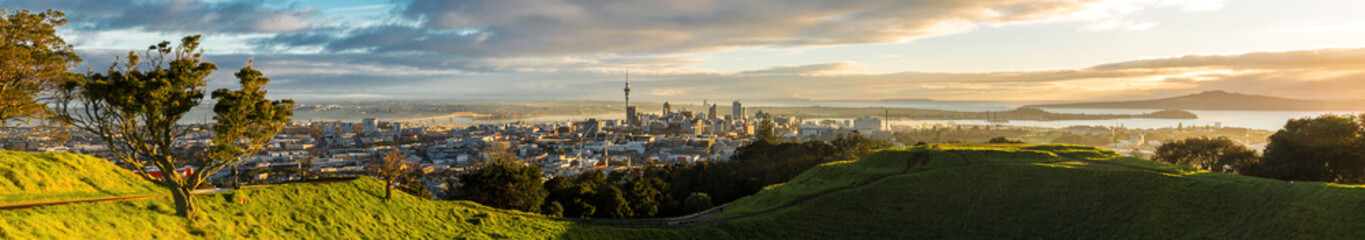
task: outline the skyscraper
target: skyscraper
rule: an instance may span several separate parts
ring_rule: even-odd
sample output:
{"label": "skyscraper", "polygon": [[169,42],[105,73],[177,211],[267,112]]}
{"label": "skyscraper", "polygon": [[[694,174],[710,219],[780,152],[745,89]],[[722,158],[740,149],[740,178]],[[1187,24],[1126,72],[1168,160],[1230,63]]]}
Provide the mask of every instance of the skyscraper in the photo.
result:
{"label": "skyscraper", "polygon": [[378,122],[376,118],[364,118],[362,121],[362,132],[365,133],[371,133],[378,132]]}
{"label": "skyscraper", "polygon": [[663,113],[662,115],[666,117],[672,113],[672,111],[670,103],[666,102],[664,102],[663,105]]}
{"label": "skyscraper", "polygon": [[732,115],[734,120],[737,121],[744,121],[745,117],[744,109],[743,109],[742,105],[739,100],[737,100],[733,102],[732,107]]}
{"label": "skyscraper", "polygon": [[629,126],[633,127],[639,125],[640,123],[639,117],[636,112],[636,107],[634,106],[628,106],[626,109],[627,115],[627,119],[625,119],[626,124]]}
{"label": "skyscraper", "polygon": [[710,119],[715,119],[719,118],[717,115],[717,105],[713,104],[709,107],[709,109],[707,117]]}

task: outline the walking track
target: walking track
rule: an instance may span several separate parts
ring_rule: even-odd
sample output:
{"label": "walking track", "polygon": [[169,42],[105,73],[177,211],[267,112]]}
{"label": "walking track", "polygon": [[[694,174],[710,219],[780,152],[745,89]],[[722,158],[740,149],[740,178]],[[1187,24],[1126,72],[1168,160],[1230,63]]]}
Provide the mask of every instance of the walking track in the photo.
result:
{"label": "walking track", "polygon": [[[118,196],[89,198],[27,202],[0,204],[0,210],[11,210],[24,209],[42,206],[61,205],[79,203],[114,202],[169,197],[171,194],[149,194],[145,195]],[[332,179],[326,179],[310,180],[286,183],[243,186],[242,188],[257,188],[293,184],[326,184],[349,181],[357,178],[334,178]],[[234,189],[226,188],[213,188],[211,189],[198,189],[193,191],[192,194],[197,195],[203,195],[230,192]]]}

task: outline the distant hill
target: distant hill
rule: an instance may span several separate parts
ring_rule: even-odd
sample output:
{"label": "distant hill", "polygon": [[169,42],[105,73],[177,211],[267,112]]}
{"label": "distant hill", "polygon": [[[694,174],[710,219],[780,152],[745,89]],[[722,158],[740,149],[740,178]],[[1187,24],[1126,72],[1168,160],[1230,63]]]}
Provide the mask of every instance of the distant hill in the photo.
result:
{"label": "distant hill", "polygon": [[399,194],[392,202],[381,201],[382,183],[371,178],[332,184],[303,184],[239,190],[232,193],[199,196],[199,203],[208,217],[195,223],[174,216],[170,198],[150,199],[121,202],[61,205],[0,212],[0,239],[196,239],[350,239],[354,238],[487,239],[1012,239],[1158,239],[1183,238],[1280,239],[1332,239],[1365,237],[1365,186],[1299,182],[1289,185],[1282,181],[1209,172],[1126,157],[1112,151],[1080,146],[1009,144],[946,144],[878,151],[860,160],[828,163],[805,172],[788,183],[773,185],[758,193],[730,204],[713,226],[675,229],[639,229],[587,226],[533,214],[493,209],[469,202],[432,201]]}
{"label": "distant hill", "polygon": [[1077,103],[1034,105],[1028,107],[1051,108],[1078,108],[1101,109],[1172,109],[1195,110],[1236,110],[1259,111],[1356,111],[1365,110],[1365,100],[1303,100],[1217,91],[1208,91],[1200,93],[1176,97],[1149,100]]}

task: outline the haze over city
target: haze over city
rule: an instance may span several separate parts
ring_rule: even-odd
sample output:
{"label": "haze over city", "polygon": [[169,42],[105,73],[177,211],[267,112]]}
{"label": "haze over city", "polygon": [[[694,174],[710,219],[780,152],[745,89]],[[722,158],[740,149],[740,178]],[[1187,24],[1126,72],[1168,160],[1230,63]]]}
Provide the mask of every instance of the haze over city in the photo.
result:
{"label": "haze over city", "polygon": [[[196,1],[86,1],[6,0],[5,8],[64,9],[72,23],[59,31],[84,59],[84,65],[102,70],[115,57],[153,42],[203,33],[207,58],[229,70],[254,57],[260,69],[276,79],[271,94],[298,99],[567,99],[614,100],[625,71],[630,68],[640,101],[791,98],[868,100],[902,98],[946,100],[1033,101],[1126,100],[1174,96],[1212,90],[1308,99],[1344,99],[1362,96],[1360,67],[1365,61],[1365,16],[1358,13],[1364,2],[1317,0],[1286,2],[1267,0],[905,1],[862,0],[856,1],[500,1]],[[232,86],[231,75],[221,72],[210,77],[209,87]]]}

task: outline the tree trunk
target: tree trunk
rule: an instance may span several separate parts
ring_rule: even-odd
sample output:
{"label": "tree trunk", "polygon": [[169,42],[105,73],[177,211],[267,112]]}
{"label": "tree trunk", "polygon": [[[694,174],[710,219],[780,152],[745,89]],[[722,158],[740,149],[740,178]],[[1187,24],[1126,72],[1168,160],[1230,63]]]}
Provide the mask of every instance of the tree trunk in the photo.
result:
{"label": "tree trunk", "polygon": [[176,214],[179,216],[194,219],[198,217],[197,207],[191,192],[194,189],[181,186],[176,186],[171,189],[173,198],[176,206]]}
{"label": "tree trunk", "polygon": [[385,186],[385,194],[384,198],[387,202],[387,200],[391,199],[392,187],[393,182],[391,181],[386,181]]}

